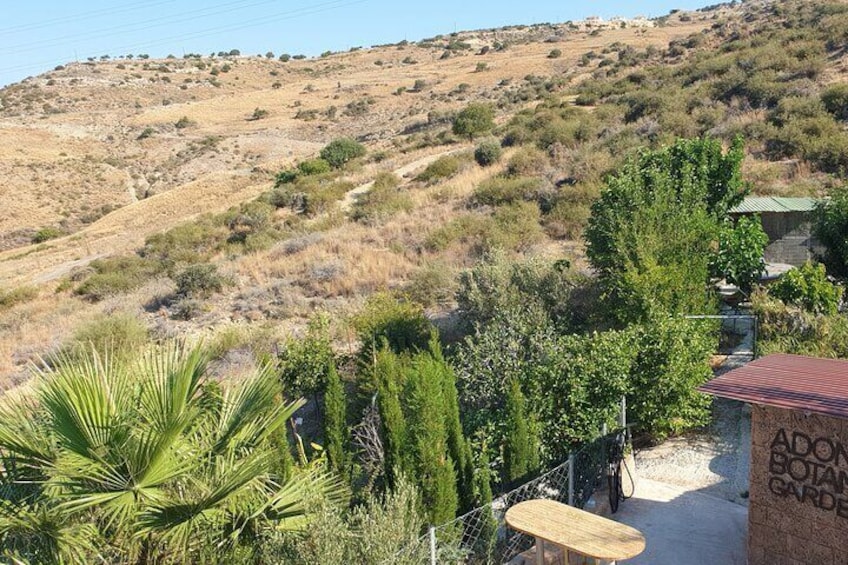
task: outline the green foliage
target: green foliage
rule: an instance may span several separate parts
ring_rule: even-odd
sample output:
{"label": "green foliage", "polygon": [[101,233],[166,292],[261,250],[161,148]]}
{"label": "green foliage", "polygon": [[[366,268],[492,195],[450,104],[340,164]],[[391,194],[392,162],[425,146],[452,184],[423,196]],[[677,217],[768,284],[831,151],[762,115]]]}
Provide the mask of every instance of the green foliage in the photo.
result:
{"label": "green foliage", "polygon": [[7,290],[0,288],[0,308],[6,309],[11,308],[16,305],[28,302],[34,299],[38,296],[38,291],[36,288],[29,286],[20,286]]}
{"label": "green foliage", "polygon": [[518,177],[526,175],[534,175],[545,169],[548,164],[548,157],[544,152],[532,146],[528,146],[520,149],[511,157],[507,165],[507,175],[511,177]]}
{"label": "green foliage", "polygon": [[835,118],[841,121],[848,121],[848,85],[842,83],[838,83],[830,86],[821,92],[821,101],[828,112]]}
{"label": "green foliage", "polygon": [[45,227],[40,229],[33,235],[32,239],[32,243],[40,243],[66,235],[63,231],[55,227]]}
{"label": "green foliage", "polygon": [[498,162],[502,153],[500,142],[495,139],[491,139],[480,142],[475,149],[474,156],[476,162],[483,167],[488,167]]}
{"label": "green foliage", "polygon": [[333,363],[328,366],[324,379],[323,396],[323,422],[324,447],[330,467],[342,475],[347,466],[346,447],[348,435],[346,421],[346,402],[343,384]]}
{"label": "green foliage", "polygon": [[521,201],[534,202],[542,199],[542,180],[535,177],[494,177],[484,181],[476,187],[471,197],[471,201],[475,204],[497,206],[516,203]]}
{"label": "green foliage", "polygon": [[268,110],[257,107],[254,110],[250,118],[253,121],[262,119],[268,117],[269,113]]}
{"label": "green foliage", "polygon": [[400,565],[417,565],[426,560],[428,549],[426,542],[419,541],[424,525],[423,515],[420,511],[421,498],[417,489],[409,480],[401,478],[397,486],[382,497],[370,494],[364,503],[356,506],[347,515],[337,506],[321,500],[315,505],[314,517],[309,526],[301,532],[280,536],[263,548],[264,563],[307,563],[315,565],[336,565],[342,563],[361,563],[374,564],[391,562]]}
{"label": "green foliage", "polygon": [[572,271],[566,261],[553,262],[536,259],[517,261],[510,260],[502,253],[494,253],[484,257],[472,268],[461,273],[456,299],[460,316],[469,330],[478,325],[484,326],[492,322],[499,313],[528,305],[534,305],[546,313],[557,327],[563,330],[579,328],[585,324],[589,309],[581,301],[584,289],[589,283],[588,278]]}
{"label": "green foliage", "polygon": [[143,357],[125,360],[93,352],[81,357],[58,359],[41,379],[32,399],[6,397],[0,406],[0,452],[5,463],[0,479],[5,500],[0,513],[0,551],[5,559],[53,563],[138,562],[153,554],[162,563],[227,561],[236,562],[251,555],[277,532],[302,528],[309,517],[305,499],[310,492],[341,502],[346,491],[316,464],[297,468],[288,480],[276,474],[277,450],[272,441],[301,403],[280,404],[276,379],[267,368],[225,389],[207,380],[207,352],[171,345],[149,351]]}
{"label": "green foliage", "polygon": [[831,192],[829,199],[820,201],[816,207],[816,214],[813,229],[815,235],[826,249],[825,260],[831,271],[842,276],[848,275],[848,241],[845,236],[848,231],[848,187],[842,187]]}
{"label": "green foliage", "polygon": [[526,402],[517,378],[510,378],[507,388],[507,394],[504,408],[506,421],[505,425],[507,430],[503,446],[503,469],[502,480],[504,485],[513,485],[527,480],[539,467],[539,447],[534,422],[531,415],[526,408]]}
{"label": "green foliage", "polygon": [[561,57],[562,53],[561,49],[555,48],[550,51],[547,57],[547,58],[551,59],[555,59]]}
{"label": "green foliage", "polygon": [[472,103],[458,113],[452,123],[452,130],[455,135],[467,137],[472,141],[475,137],[483,134],[491,130],[494,126],[494,111],[493,107],[487,104],[477,103]]}
{"label": "green foliage", "polygon": [[378,409],[381,423],[381,434],[383,445],[383,459],[386,484],[391,488],[397,485],[407,464],[407,455],[406,446],[407,430],[405,418],[401,404],[401,394],[405,381],[405,375],[401,359],[389,349],[383,348],[374,354],[370,378],[376,385]]}
{"label": "green foliage", "polygon": [[352,160],[363,156],[367,153],[364,146],[353,139],[347,138],[339,138],[332,141],[321,150],[320,157],[329,163],[331,167],[337,169],[342,167]]}
{"label": "green foliage", "polygon": [[753,309],[758,318],[757,347],[760,354],[765,355],[772,353],[786,353],[828,358],[848,358],[848,318],[843,314],[815,314],[793,306],[789,306],[763,292],[755,292],[752,297]]}
{"label": "green foliage", "polygon": [[413,206],[412,200],[403,188],[399,186],[401,180],[391,172],[383,172],[377,176],[371,188],[366,192],[360,195],[354,204],[352,210],[352,219],[371,225],[375,225],[398,213],[412,210]]}
{"label": "green foliage", "polygon": [[619,174],[609,178],[600,198],[593,206],[586,233],[588,258],[599,275],[611,313],[622,323],[646,320],[653,311],[692,314],[706,312],[711,308],[705,291],[711,245],[718,236],[719,226],[729,208],[741,200],[745,191],[739,169],[743,154],[741,141],[737,141],[725,155],[716,140],[678,140],[674,145],[657,151],[643,153],[638,160],[631,160]]}
{"label": "green foliage", "polygon": [[415,179],[419,181],[429,183],[434,183],[444,179],[450,178],[458,173],[461,167],[462,163],[456,156],[451,155],[447,155],[439,158],[425,168]]}
{"label": "green foliage", "polygon": [[297,166],[299,173],[307,176],[324,174],[330,172],[331,167],[329,162],[321,158],[317,158],[300,162]]}
{"label": "green foliage", "polygon": [[361,360],[366,365],[370,365],[374,355],[384,344],[393,352],[399,354],[426,350],[435,329],[425,316],[422,308],[415,304],[399,300],[388,293],[377,293],[369,298],[361,312],[353,318],[352,323],[358,334],[361,342]]}
{"label": "green foliage", "polygon": [[331,372],[335,372],[335,357],[331,344],[328,318],[321,316],[317,316],[308,323],[306,334],[300,339],[290,339],[284,343],[279,355],[279,365],[280,377],[285,391],[294,397],[303,396],[315,396],[321,391],[327,388]]}
{"label": "green foliage", "polygon": [[427,248],[434,251],[440,251],[456,244],[467,244],[474,255],[481,256],[496,250],[522,251],[541,241],[544,236],[541,228],[539,207],[535,203],[517,202],[512,204],[498,207],[490,214],[484,215],[471,213],[459,217],[431,231],[424,244]]}
{"label": "green foliage", "polygon": [[75,293],[88,299],[97,301],[116,294],[125,293],[138,288],[162,272],[161,264],[148,258],[132,255],[123,257],[115,257],[95,260],[89,266],[93,273],[87,278],[75,289]]}
{"label": "green foliage", "polygon": [[149,333],[145,325],[134,315],[127,313],[116,313],[109,315],[104,314],[97,316],[76,328],[65,348],[67,354],[77,356],[85,356],[93,350],[100,356],[112,355],[122,359],[132,357],[138,353],[149,341]]}
{"label": "green foliage", "polygon": [[421,490],[423,509],[430,524],[442,524],[454,518],[459,505],[455,464],[448,449],[447,421],[449,417],[445,410],[444,387],[442,383],[447,369],[443,363],[426,353],[414,357],[409,367],[404,388],[403,399],[407,422],[406,435],[406,452],[410,465],[410,475],[416,478]]}
{"label": "green foliage", "polygon": [[835,285],[828,281],[824,264],[807,261],[803,266],[789,270],[775,283],[768,287],[768,293],[772,296],[781,300],[784,304],[797,306],[809,312],[833,315],[836,314],[843,292],[843,288]]}
{"label": "green foliage", "polygon": [[216,265],[209,263],[201,263],[188,266],[177,274],[174,278],[177,288],[177,294],[183,297],[203,298],[222,291],[224,287],[227,283],[227,279],[218,273]]}
{"label": "green foliage", "polygon": [[139,253],[144,258],[158,261],[169,268],[175,265],[197,263],[208,261],[226,240],[228,236],[228,231],[225,225],[215,220],[214,216],[203,216],[197,220],[177,226],[163,233],[150,236]]}
{"label": "green foliage", "polygon": [[713,377],[709,361],[717,346],[717,336],[710,324],[699,321],[657,316],[638,328],[634,336],[635,361],[630,372],[630,393],[628,397],[628,418],[638,423],[639,429],[659,438],[678,433],[690,428],[708,423],[710,416],[710,399],[696,389]]}
{"label": "green foliage", "polygon": [[728,283],[735,284],[744,294],[749,294],[751,290],[765,272],[765,261],[763,257],[763,252],[768,242],[768,237],[763,230],[759,217],[750,217],[742,216],[734,226],[726,222],[719,232],[719,242],[717,254],[711,259],[711,269],[713,273],[726,279]]}

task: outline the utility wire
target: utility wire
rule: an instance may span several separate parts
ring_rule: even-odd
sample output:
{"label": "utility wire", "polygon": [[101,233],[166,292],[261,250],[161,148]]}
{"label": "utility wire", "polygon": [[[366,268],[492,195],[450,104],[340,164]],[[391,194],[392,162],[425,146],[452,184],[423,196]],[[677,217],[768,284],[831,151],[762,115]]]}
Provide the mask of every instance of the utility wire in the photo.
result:
{"label": "utility wire", "polygon": [[152,18],[133,23],[92,30],[77,34],[58,37],[3,47],[0,52],[11,54],[29,52],[47,47],[58,46],[77,40],[92,38],[102,38],[123,35],[128,32],[144,31],[158,27],[193,21],[202,18],[229,13],[249,8],[275,3],[279,0],[264,0],[260,1],[240,0],[215,6]]}
{"label": "utility wire", "polygon": [[9,34],[38,29],[89,19],[95,18],[100,16],[118,14],[147,8],[147,9],[165,4],[173,3],[176,0],[163,0],[156,2],[139,2],[125,5],[120,8],[111,8],[89,11],[66,16],[29,23],[21,24],[0,28],[0,34]]}
{"label": "utility wire", "polygon": [[[354,0],[350,1],[334,0],[309,7],[305,7],[280,13],[274,16],[251,19],[225,26],[218,26],[197,31],[159,39],[156,41],[139,43],[116,48],[113,52],[126,52],[132,50],[165,44],[174,41],[182,41],[188,39],[195,39],[212,36],[225,32],[241,30],[315,14],[364,3],[369,0]],[[0,73],[16,72],[31,69],[43,69],[58,63],[54,60],[4,67],[0,67]],[[98,55],[99,53],[83,54],[83,59]]]}

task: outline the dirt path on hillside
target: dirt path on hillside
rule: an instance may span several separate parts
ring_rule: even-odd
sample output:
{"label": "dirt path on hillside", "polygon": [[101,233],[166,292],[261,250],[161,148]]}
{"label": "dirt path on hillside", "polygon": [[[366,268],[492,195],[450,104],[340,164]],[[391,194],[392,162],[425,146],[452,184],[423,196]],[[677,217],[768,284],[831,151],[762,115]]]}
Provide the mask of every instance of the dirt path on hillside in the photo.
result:
{"label": "dirt path on hillside", "polygon": [[[399,168],[392,172],[399,177],[402,178],[418,169],[422,169],[444,156],[458,153],[467,150],[469,147],[461,147],[426,156],[418,159]],[[369,181],[347,192],[339,204],[343,212],[349,212],[359,196],[367,192],[372,188],[374,181]]]}

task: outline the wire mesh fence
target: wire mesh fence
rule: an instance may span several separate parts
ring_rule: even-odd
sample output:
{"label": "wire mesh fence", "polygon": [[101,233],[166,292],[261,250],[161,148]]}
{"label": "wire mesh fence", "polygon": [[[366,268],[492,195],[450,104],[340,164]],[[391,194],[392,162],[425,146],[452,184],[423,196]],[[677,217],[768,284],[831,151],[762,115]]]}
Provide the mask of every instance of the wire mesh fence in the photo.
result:
{"label": "wire mesh fence", "polygon": [[569,456],[567,460],[536,478],[494,499],[491,503],[473,510],[447,523],[432,528],[415,543],[406,547],[386,563],[419,564],[427,563],[476,565],[505,563],[532,547],[534,540],[507,527],[503,519],[507,509],[522,501],[533,499],[550,499],[583,508],[605,474],[608,447],[614,435],[610,434],[597,438]]}

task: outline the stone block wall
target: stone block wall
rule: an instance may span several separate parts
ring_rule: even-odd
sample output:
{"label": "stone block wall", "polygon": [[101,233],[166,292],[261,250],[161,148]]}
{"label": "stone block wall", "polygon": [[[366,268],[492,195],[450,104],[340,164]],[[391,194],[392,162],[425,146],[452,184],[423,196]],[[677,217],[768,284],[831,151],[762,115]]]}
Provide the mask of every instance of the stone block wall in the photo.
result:
{"label": "stone block wall", "polygon": [[842,565],[848,563],[848,420],[763,406],[753,406],[752,411],[752,442],[749,499],[748,565]]}

